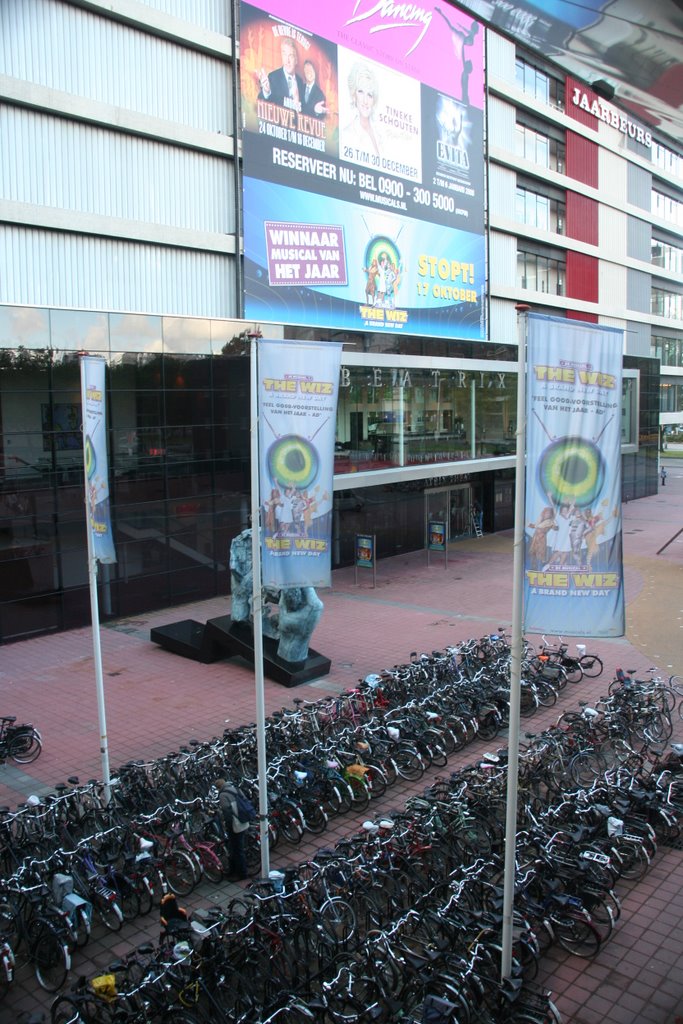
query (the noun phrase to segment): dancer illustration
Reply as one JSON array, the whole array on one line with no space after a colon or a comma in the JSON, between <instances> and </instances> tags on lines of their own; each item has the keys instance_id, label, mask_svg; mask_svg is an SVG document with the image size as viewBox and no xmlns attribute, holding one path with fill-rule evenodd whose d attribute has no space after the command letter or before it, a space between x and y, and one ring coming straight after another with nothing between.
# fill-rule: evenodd
<instances>
[{"instance_id":1,"label":"dancer illustration","mask_svg":"<svg viewBox=\"0 0 683 1024\"><path fill-rule=\"evenodd\" d=\"M548 562L549 556L549 537L550 531L557 531L558 527L555 520L555 511L551 504L543 508L536 522L528 524L529 528L534 530L528 549L528 555L531 567L537 570L542 570Z\"/></svg>"}]
</instances>

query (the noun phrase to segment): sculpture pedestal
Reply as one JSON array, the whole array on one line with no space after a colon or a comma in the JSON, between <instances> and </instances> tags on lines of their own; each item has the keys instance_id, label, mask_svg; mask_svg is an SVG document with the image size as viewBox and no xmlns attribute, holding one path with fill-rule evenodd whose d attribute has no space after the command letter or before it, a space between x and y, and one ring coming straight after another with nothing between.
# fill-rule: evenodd
<instances>
[{"instance_id":1,"label":"sculpture pedestal","mask_svg":"<svg viewBox=\"0 0 683 1024\"><path fill-rule=\"evenodd\" d=\"M172 653L206 664L215 662L226 657L226 652L207 635L206 626L195 620L187 619L159 627L152 628L150 632L150 639Z\"/></svg>"},{"instance_id":2,"label":"sculpture pedestal","mask_svg":"<svg viewBox=\"0 0 683 1024\"><path fill-rule=\"evenodd\" d=\"M277 656L278 640L263 636L264 676L285 686L291 687L328 674L332 661L310 648L306 661L294 663L288 662ZM233 623L229 615L206 621L206 631L211 641L231 651L230 656L240 656L251 664L255 663L253 631L250 624L243 622Z\"/></svg>"},{"instance_id":3,"label":"sculpture pedestal","mask_svg":"<svg viewBox=\"0 0 683 1024\"><path fill-rule=\"evenodd\" d=\"M255 658L252 625L243 621L234 623L228 615L209 620L204 626L193 620L186 620L150 630L150 639L165 649L177 654L207 663L230 657L241 657L253 666ZM306 661L294 663L285 661L277 655L278 640L268 637L263 637L264 676L286 687L293 687L328 674L331 667L331 660L310 648Z\"/></svg>"}]
</instances>

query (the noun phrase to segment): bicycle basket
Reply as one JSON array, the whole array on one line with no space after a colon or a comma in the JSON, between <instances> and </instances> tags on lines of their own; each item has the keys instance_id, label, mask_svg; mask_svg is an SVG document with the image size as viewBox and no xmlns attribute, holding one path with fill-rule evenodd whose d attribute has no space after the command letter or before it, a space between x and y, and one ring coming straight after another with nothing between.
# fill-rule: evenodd
<instances>
[{"instance_id":1,"label":"bicycle basket","mask_svg":"<svg viewBox=\"0 0 683 1024\"><path fill-rule=\"evenodd\" d=\"M91 979L90 986L94 994L108 1003L113 1003L116 999L117 995L116 978L115 974L104 974Z\"/></svg>"}]
</instances>

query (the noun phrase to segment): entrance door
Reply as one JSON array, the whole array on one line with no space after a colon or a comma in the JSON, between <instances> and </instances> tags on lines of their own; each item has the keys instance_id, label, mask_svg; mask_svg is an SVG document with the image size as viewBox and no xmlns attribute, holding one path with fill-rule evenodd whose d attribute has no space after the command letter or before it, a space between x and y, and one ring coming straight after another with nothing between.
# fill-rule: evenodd
<instances>
[{"instance_id":1,"label":"entrance door","mask_svg":"<svg viewBox=\"0 0 683 1024\"><path fill-rule=\"evenodd\" d=\"M470 536L472 532L471 523L471 487L468 483L449 488L450 532L450 539L454 540L466 536Z\"/></svg>"}]
</instances>

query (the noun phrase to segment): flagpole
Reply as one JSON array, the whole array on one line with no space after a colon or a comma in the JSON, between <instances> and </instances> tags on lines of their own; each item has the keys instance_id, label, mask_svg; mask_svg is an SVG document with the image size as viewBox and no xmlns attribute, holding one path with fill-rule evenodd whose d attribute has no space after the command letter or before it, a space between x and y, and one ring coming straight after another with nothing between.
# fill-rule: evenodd
<instances>
[{"instance_id":1,"label":"flagpole","mask_svg":"<svg viewBox=\"0 0 683 1024\"><path fill-rule=\"evenodd\" d=\"M111 796L111 785L103 678L97 581L97 561L94 551L90 506L88 469L86 455L84 446L84 481L88 568L93 644L93 648L100 742L100 749L105 802L108 806ZM82 432L84 441L86 436L86 382L81 361Z\"/></svg>"},{"instance_id":2,"label":"flagpole","mask_svg":"<svg viewBox=\"0 0 683 1024\"><path fill-rule=\"evenodd\" d=\"M519 304L515 307L518 315L518 361L514 536L512 617L507 782L502 935L501 979L509 978L511 974L516 852L521 678L522 645L525 495L526 405L526 342L528 305Z\"/></svg>"},{"instance_id":3,"label":"flagpole","mask_svg":"<svg viewBox=\"0 0 683 1024\"><path fill-rule=\"evenodd\" d=\"M268 801L265 714L262 608L262 588L260 530L260 499L259 476L260 472L258 430L258 340L260 333L250 333L250 373L251 433L250 442L251 464L251 519L252 541L252 602L256 711L258 782L259 800L259 825L262 878L268 878L270 869L268 815Z\"/></svg>"}]
</instances>

